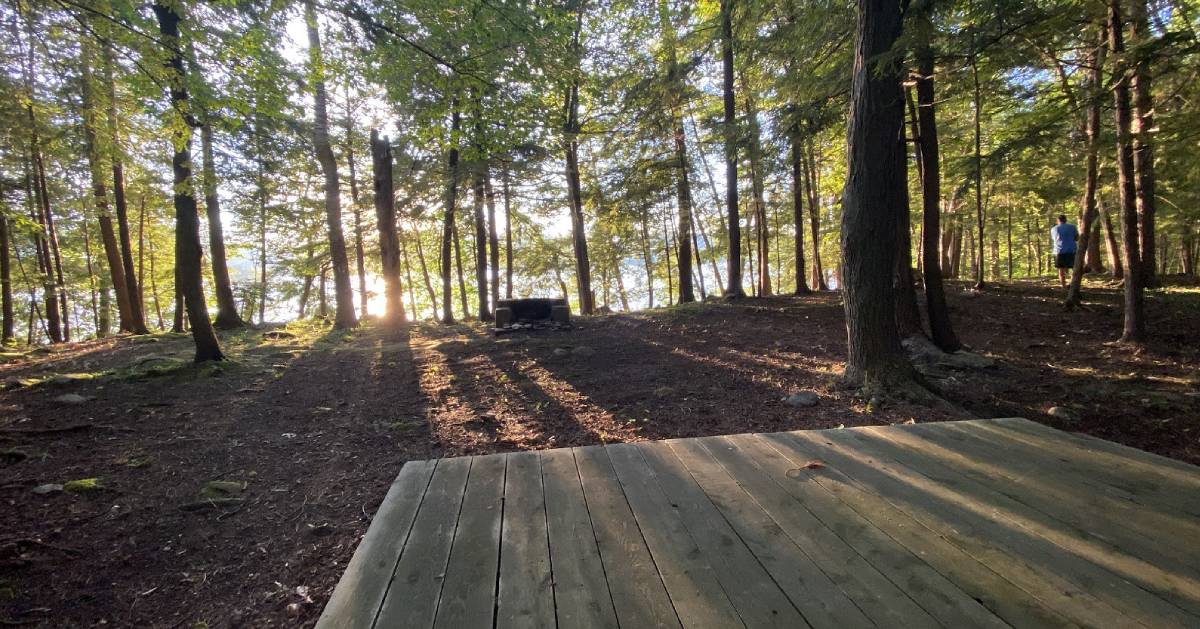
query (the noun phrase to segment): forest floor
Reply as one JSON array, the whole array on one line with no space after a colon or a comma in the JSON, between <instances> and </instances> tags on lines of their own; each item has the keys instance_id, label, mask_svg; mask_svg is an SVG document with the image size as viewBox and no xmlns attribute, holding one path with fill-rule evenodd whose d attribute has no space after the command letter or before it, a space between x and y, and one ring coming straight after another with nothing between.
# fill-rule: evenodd
<instances>
[{"instance_id":1,"label":"forest floor","mask_svg":"<svg viewBox=\"0 0 1200 629\"><path fill-rule=\"evenodd\" d=\"M191 366L189 338L171 334L92 341L28 354L0 353L0 502L0 625L205 627L312 625L389 485L405 461L446 456L673 437L952 419L946 412L894 402L871 404L836 386L845 355L843 313L836 293L803 298L777 297L576 319L576 328L494 336L481 326L418 324L391 331L369 324L348 334L309 324L225 333L223 342L233 360L219 366ZM1123 322L1117 289L1089 281L1083 310L1063 312L1058 286L1044 281L994 285L978 294L951 283L949 299L962 340L996 364L971 370L938 369L933 380L947 398L976 417L1022 416L1057 427L1086 433L1200 464L1200 288L1176 286L1149 294L1146 306L1154 341L1138 351L1113 344ZM800 390L817 394L816 406L797 408L783 399ZM1068 409L1063 418L1046 413L1055 406Z\"/></svg>"}]
</instances>

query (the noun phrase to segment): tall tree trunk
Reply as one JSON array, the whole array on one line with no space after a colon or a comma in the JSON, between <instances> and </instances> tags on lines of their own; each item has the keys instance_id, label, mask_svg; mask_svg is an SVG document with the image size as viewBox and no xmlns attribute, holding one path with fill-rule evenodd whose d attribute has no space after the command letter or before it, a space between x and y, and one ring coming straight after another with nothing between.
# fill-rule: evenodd
<instances>
[{"instance_id":1,"label":"tall tree trunk","mask_svg":"<svg viewBox=\"0 0 1200 629\"><path fill-rule=\"evenodd\" d=\"M1153 289L1158 285L1155 240L1156 202L1153 141L1154 125L1154 106L1151 82L1152 53L1146 49L1152 42L1147 13L1147 0L1133 0L1129 3L1130 9L1131 40L1133 61L1131 86L1133 103L1132 138L1136 201L1140 231L1140 253L1144 285Z\"/></svg>"},{"instance_id":2,"label":"tall tree trunk","mask_svg":"<svg viewBox=\"0 0 1200 629\"><path fill-rule=\"evenodd\" d=\"M124 266L108 203L97 137L98 115L91 70L91 46L85 41L81 55L83 110L84 114L84 136L93 193L103 245L110 276L117 302L119 317L119 331L133 332L131 305L131 297L124 274Z\"/></svg>"},{"instance_id":3,"label":"tall tree trunk","mask_svg":"<svg viewBox=\"0 0 1200 629\"><path fill-rule=\"evenodd\" d=\"M497 308L500 297L499 239L496 218L495 192L492 183L489 163L485 163L483 167L483 180L487 212L488 238L488 254L489 266L491 270L490 279L491 296L493 305Z\"/></svg>"},{"instance_id":4,"label":"tall tree trunk","mask_svg":"<svg viewBox=\"0 0 1200 629\"><path fill-rule=\"evenodd\" d=\"M415 296L415 285L413 280L411 263L405 237L397 223L397 239L399 244L409 298L409 311L411 311L413 320L419 320L420 315ZM434 317L436 320L436 311Z\"/></svg>"},{"instance_id":5,"label":"tall tree trunk","mask_svg":"<svg viewBox=\"0 0 1200 629\"><path fill-rule=\"evenodd\" d=\"M1144 299L1143 291L1145 276L1142 266L1139 237L1139 219L1137 211L1134 152L1130 135L1133 114L1130 95L1130 80L1132 76L1125 61L1124 34L1124 21L1121 11L1121 0L1109 0L1109 45L1114 63L1114 107L1117 131L1118 188L1122 213L1125 268L1124 289L1124 323L1121 342L1140 343L1145 340Z\"/></svg>"},{"instance_id":6,"label":"tall tree trunk","mask_svg":"<svg viewBox=\"0 0 1200 629\"><path fill-rule=\"evenodd\" d=\"M681 304L695 301L695 297L692 279L692 255L693 251L692 214L692 197L688 170L686 146L682 116L676 112L673 130L676 164L676 188L678 203L678 246L679 300Z\"/></svg>"},{"instance_id":7,"label":"tall tree trunk","mask_svg":"<svg viewBox=\"0 0 1200 629\"><path fill-rule=\"evenodd\" d=\"M461 115L458 108L458 101L455 97L452 106L452 119L449 140L446 203L444 215L440 256L440 271L442 282L442 322L448 324L454 323L454 316L452 310L451 251L456 241L455 210L457 195L459 150L457 145L461 122Z\"/></svg>"},{"instance_id":8,"label":"tall tree trunk","mask_svg":"<svg viewBox=\"0 0 1200 629\"><path fill-rule=\"evenodd\" d=\"M329 236L329 248L335 287L336 305L334 327L340 329L351 328L357 325L344 238L341 224L340 183L335 158L330 143L327 110L327 97L324 76L325 69L323 60L314 0L305 0L305 11L314 96L314 112L313 145L324 176L325 210Z\"/></svg>"},{"instance_id":9,"label":"tall tree trunk","mask_svg":"<svg viewBox=\"0 0 1200 629\"><path fill-rule=\"evenodd\" d=\"M644 266L646 275L648 298L648 308L654 309L654 283L653 262L652 253L650 248L649 225L649 211L647 207L642 213L641 227L640 232Z\"/></svg>"},{"instance_id":10,"label":"tall tree trunk","mask_svg":"<svg viewBox=\"0 0 1200 629\"><path fill-rule=\"evenodd\" d=\"M107 286L104 286L102 279L98 288L99 292L99 307L97 337L102 338L108 337L111 332L111 297Z\"/></svg>"},{"instance_id":11,"label":"tall tree trunk","mask_svg":"<svg viewBox=\"0 0 1200 629\"><path fill-rule=\"evenodd\" d=\"M180 291L179 280L179 268L177 267L175 273L174 305L173 316L172 333L181 334L186 331L185 324L185 312L184 299L183 295Z\"/></svg>"},{"instance_id":12,"label":"tall tree trunk","mask_svg":"<svg viewBox=\"0 0 1200 629\"><path fill-rule=\"evenodd\" d=\"M1077 307L1081 301L1081 287L1084 270L1085 255L1099 239L1099 226L1097 206L1098 171L1098 157L1101 127L1101 99L1103 95L1103 74L1105 29L1101 25L1096 49L1087 59L1090 66L1087 94L1088 98L1085 123L1086 149L1085 188L1083 198L1083 214L1077 251L1064 304L1068 308Z\"/></svg>"},{"instance_id":13,"label":"tall tree trunk","mask_svg":"<svg viewBox=\"0 0 1200 629\"><path fill-rule=\"evenodd\" d=\"M145 248L146 244L145 235L145 220L146 216L145 201L145 191L140 196L139 208L138 229L138 257L137 282L139 291L136 297L144 306L145 302ZM84 225L86 231L86 221Z\"/></svg>"},{"instance_id":14,"label":"tall tree trunk","mask_svg":"<svg viewBox=\"0 0 1200 629\"><path fill-rule=\"evenodd\" d=\"M92 260L91 245L91 240L86 219L81 225L83 230L85 261L88 278L91 310L93 315L93 324L97 339L101 337L100 331L99 308L97 298L97 281ZM83 207L86 213L86 200Z\"/></svg>"},{"instance_id":15,"label":"tall tree trunk","mask_svg":"<svg viewBox=\"0 0 1200 629\"><path fill-rule=\"evenodd\" d=\"M738 135L737 131L734 86L734 61L732 15L734 0L720 0L721 42L723 77L723 120L724 148L726 171L726 209L728 224L728 242L729 246L727 275L728 283L724 293L727 298L738 298L745 296L742 279L741 238L738 191L737 162Z\"/></svg>"},{"instance_id":16,"label":"tall tree trunk","mask_svg":"<svg viewBox=\"0 0 1200 629\"><path fill-rule=\"evenodd\" d=\"M892 0L858 0L856 45L847 148L849 170L843 195L842 242L842 285L848 337L848 357L845 375L846 381L867 391L915 388L915 373L902 352L897 326L892 280L897 258L899 213L908 210L905 204L907 179L904 169L902 134L904 110L900 66L892 51L901 31L900 5Z\"/></svg>"},{"instance_id":17,"label":"tall tree trunk","mask_svg":"<svg viewBox=\"0 0 1200 629\"><path fill-rule=\"evenodd\" d=\"M258 316L260 325L265 323L265 310L268 299L268 280L267 237L268 216L265 189L258 195L259 209L259 289L257 294Z\"/></svg>"},{"instance_id":18,"label":"tall tree trunk","mask_svg":"<svg viewBox=\"0 0 1200 629\"><path fill-rule=\"evenodd\" d=\"M750 296L757 296L759 287L756 278L757 267L754 255L755 249L754 237L756 236L757 218L757 213L751 208L746 220L746 229L744 232L745 237L743 243L743 248L745 252L745 257L743 270L749 269L747 279L751 289Z\"/></svg>"},{"instance_id":19,"label":"tall tree trunk","mask_svg":"<svg viewBox=\"0 0 1200 629\"><path fill-rule=\"evenodd\" d=\"M667 288L668 306L674 306L674 274L671 263L671 260L675 252L671 239L670 221L664 220L664 257L667 268Z\"/></svg>"},{"instance_id":20,"label":"tall tree trunk","mask_svg":"<svg viewBox=\"0 0 1200 629\"><path fill-rule=\"evenodd\" d=\"M457 220L452 227L452 231L456 273L463 318L468 320L471 315L468 300L468 295L464 278L462 256L462 245Z\"/></svg>"},{"instance_id":21,"label":"tall tree trunk","mask_svg":"<svg viewBox=\"0 0 1200 629\"><path fill-rule=\"evenodd\" d=\"M26 174L26 194L31 218L38 227L34 242L39 274L42 284L47 313L47 335L52 343L65 341L69 333L64 333L64 326L68 325L64 316L66 309L59 307L60 282L56 282L51 247L53 233L48 225L52 219L39 138L37 122L34 109L35 97L34 70L35 63L34 22L31 16L26 18L26 41L28 45L22 70L25 86L25 108L28 126L28 168ZM19 37L15 20L12 25L14 41ZM29 338L33 338L32 327Z\"/></svg>"},{"instance_id":22,"label":"tall tree trunk","mask_svg":"<svg viewBox=\"0 0 1200 629\"><path fill-rule=\"evenodd\" d=\"M795 228L794 247L794 258L796 282L795 295L811 295L811 290L808 284L805 273L804 232L805 227L803 216L804 200L805 196L804 185L803 149L797 123L793 123L790 134L791 152L793 220Z\"/></svg>"},{"instance_id":23,"label":"tall tree trunk","mask_svg":"<svg viewBox=\"0 0 1200 629\"><path fill-rule=\"evenodd\" d=\"M917 298L912 263L912 245L910 229L911 219L905 211L901 218L901 224L898 230L897 260L895 272L896 289L895 294L897 313L897 327L901 336L905 338L924 335ZM907 155L906 146L901 151L901 155Z\"/></svg>"},{"instance_id":24,"label":"tall tree trunk","mask_svg":"<svg viewBox=\"0 0 1200 629\"><path fill-rule=\"evenodd\" d=\"M666 103L672 122L671 131L674 150L674 163L678 211L679 247L677 265L679 276L680 303L695 301L692 279L692 196L689 179L685 130L682 112L684 78L677 60L675 31L670 15L669 4L664 0L657 2L659 23L666 57L666 74L667 88Z\"/></svg>"},{"instance_id":25,"label":"tall tree trunk","mask_svg":"<svg viewBox=\"0 0 1200 629\"><path fill-rule=\"evenodd\" d=\"M492 319L489 303L487 234L484 211L485 203L484 194L484 185L481 173L477 169L472 178L473 200L473 215L475 263L475 274L478 309L477 316L481 322L486 322Z\"/></svg>"},{"instance_id":26,"label":"tall tree trunk","mask_svg":"<svg viewBox=\"0 0 1200 629\"><path fill-rule=\"evenodd\" d=\"M328 315L328 303L327 282L328 268L322 267L320 271L318 285L318 315L321 319L325 319Z\"/></svg>"},{"instance_id":27,"label":"tall tree trunk","mask_svg":"<svg viewBox=\"0 0 1200 629\"><path fill-rule=\"evenodd\" d=\"M594 296L591 286L591 275L586 232L586 222L583 215L581 186L578 159L578 135L581 130L578 116L579 102L579 89L578 80L572 80L564 99L564 128L565 169L572 226L572 237L576 271L576 280L580 303L580 312L586 316L594 313ZM579 69L582 58L581 34L583 23L583 3L579 3L576 8L576 21L573 34L572 49L575 67Z\"/></svg>"},{"instance_id":28,"label":"tall tree trunk","mask_svg":"<svg viewBox=\"0 0 1200 629\"><path fill-rule=\"evenodd\" d=\"M618 291L618 295L623 311L630 311L630 307L629 296L623 280L623 274L620 265L620 261L614 257L612 267Z\"/></svg>"},{"instance_id":29,"label":"tall tree trunk","mask_svg":"<svg viewBox=\"0 0 1200 629\"><path fill-rule=\"evenodd\" d=\"M976 36L972 29L970 62L973 88L974 165L974 185L978 240L977 255L974 259L975 269L975 289L981 289L985 287L984 273L984 210L982 198L981 123L982 93L980 83L978 65L978 52L976 48Z\"/></svg>"},{"instance_id":30,"label":"tall tree trunk","mask_svg":"<svg viewBox=\"0 0 1200 629\"><path fill-rule=\"evenodd\" d=\"M1118 244L1116 232L1113 226L1111 215L1106 209L1102 195L1097 195L1097 206L1102 219L1102 225L1104 229L1106 246L1108 251L1110 268L1112 268L1112 275L1115 280L1121 280L1124 276L1124 267L1121 256L1121 250Z\"/></svg>"},{"instance_id":31,"label":"tall tree trunk","mask_svg":"<svg viewBox=\"0 0 1200 629\"><path fill-rule=\"evenodd\" d=\"M371 130L370 141L372 160L374 203L380 242L381 268L385 285L386 307L386 319L398 323L404 322L406 317L403 301L403 288L400 278L399 242L396 227L396 220L394 203L393 160L390 143L387 136L380 137L378 130Z\"/></svg>"},{"instance_id":32,"label":"tall tree trunk","mask_svg":"<svg viewBox=\"0 0 1200 629\"><path fill-rule=\"evenodd\" d=\"M586 232L586 224L582 209L582 198L578 158L578 143L576 137L578 131L578 86L573 84L569 90L567 98L567 116L565 149L566 171L572 228L572 238L575 261L577 288L579 295L581 313L587 315L594 313L594 298L591 286L590 264Z\"/></svg>"},{"instance_id":33,"label":"tall tree trunk","mask_svg":"<svg viewBox=\"0 0 1200 629\"><path fill-rule=\"evenodd\" d=\"M245 322L240 317L234 297L228 268L216 174L213 145L213 133L210 120L206 117L201 126L201 143L203 163L202 175L210 248L209 253L214 283L214 288L217 304L217 314L213 323L217 329L233 329L245 326Z\"/></svg>"},{"instance_id":34,"label":"tall tree trunk","mask_svg":"<svg viewBox=\"0 0 1200 629\"><path fill-rule=\"evenodd\" d=\"M0 335L0 344L7 345L15 343L15 321L10 262L10 252L11 242L8 216L0 215L0 310L2 310L2 335ZM91 274L90 267L90 256L88 256L89 275Z\"/></svg>"},{"instance_id":35,"label":"tall tree trunk","mask_svg":"<svg viewBox=\"0 0 1200 629\"><path fill-rule=\"evenodd\" d=\"M187 119L185 124L175 124L173 165L174 203L176 215L176 286L183 299L196 348L195 361L199 362L225 359L209 318L202 282L202 261L198 214L192 181L190 145L194 120ZM187 85L179 36L180 17L172 6L158 0L154 6L164 49L167 56L166 67L171 72L170 97L175 111L190 117L188 98Z\"/></svg>"},{"instance_id":36,"label":"tall tree trunk","mask_svg":"<svg viewBox=\"0 0 1200 629\"><path fill-rule=\"evenodd\" d=\"M1085 254L1085 258L1084 273L1102 273L1106 271L1103 260L1100 234L1098 229L1096 238L1090 238L1088 241L1088 248Z\"/></svg>"},{"instance_id":37,"label":"tall tree trunk","mask_svg":"<svg viewBox=\"0 0 1200 629\"><path fill-rule=\"evenodd\" d=\"M134 268L123 167L123 152L120 133L119 114L117 105L116 82L113 74L114 66L113 51L106 41L103 45L104 68L105 80L108 85L108 96L107 111L113 186L113 192L123 273L129 304L129 329L135 334L149 334L145 319L144 304L141 299L141 288Z\"/></svg>"},{"instance_id":38,"label":"tall tree trunk","mask_svg":"<svg viewBox=\"0 0 1200 629\"><path fill-rule=\"evenodd\" d=\"M437 316L438 304L438 297L433 284L423 251L421 235L418 226L414 225L413 233L419 262L420 262L424 282L431 304L431 308L434 312L431 318L435 320L439 317Z\"/></svg>"},{"instance_id":39,"label":"tall tree trunk","mask_svg":"<svg viewBox=\"0 0 1200 629\"><path fill-rule=\"evenodd\" d=\"M310 271L303 276L302 289L299 300L297 319L305 319L309 299L315 277ZM315 261L314 245L310 239L306 246L306 256L304 269L309 270Z\"/></svg>"},{"instance_id":40,"label":"tall tree trunk","mask_svg":"<svg viewBox=\"0 0 1200 629\"><path fill-rule=\"evenodd\" d=\"M710 267L713 271L717 287L722 290L725 284L721 274L718 262L719 254L717 248L713 247L705 229L703 219L704 213L700 211L700 207L693 203L693 213L696 217L695 224L699 231L705 244L705 248L710 252ZM720 208L721 204L719 192L716 187L715 181L708 163L701 153L700 162L708 182L714 204L718 209L718 216L720 220L722 233L727 231L725 215ZM692 119L693 135L697 146L701 145L698 133L695 129L695 123Z\"/></svg>"},{"instance_id":41,"label":"tall tree trunk","mask_svg":"<svg viewBox=\"0 0 1200 629\"><path fill-rule=\"evenodd\" d=\"M1006 207L1006 227L1007 249L1007 279L1011 282L1013 278L1014 266L1014 261L1012 239L1012 207L1010 203Z\"/></svg>"},{"instance_id":42,"label":"tall tree trunk","mask_svg":"<svg viewBox=\"0 0 1200 629\"><path fill-rule=\"evenodd\" d=\"M507 299L513 299L513 257L511 200L509 164L505 161L502 180L504 203L505 227L505 273L506 277L505 288L505 295Z\"/></svg>"},{"instance_id":43,"label":"tall tree trunk","mask_svg":"<svg viewBox=\"0 0 1200 629\"><path fill-rule=\"evenodd\" d=\"M1181 271L1185 276L1194 277L1196 273L1195 244L1195 236L1191 225L1186 221L1181 221L1179 226L1180 234L1180 253Z\"/></svg>"},{"instance_id":44,"label":"tall tree trunk","mask_svg":"<svg viewBox=\"0 0 1200 629\"><path fill-rule=\"evenodd\" d=\"M689 223L691 238L691 246L694 256L694 268L699 289L701 301L707 298L707 294L705 280L703 276L703 262L701 258L699 242L695 227L695 215L689 216Z\"/></svg>"},{"instance_id":45,"label":"tall tree trunk","mask_svg":"<svg viewBox=\"0 0 1200 629\"><path fill-rule=\"evenodd\" d=\"M757 286L756 295L769 297L772 293L769 264L769 225L766 217L764 175L762 168L761 130L758 123L756 104L748 83L743 72L741 79L746 109L748 139L747 140L750 171L752 199L752 211L755 226L754 233L756 245L756 254L752 261L757 273Z\"/></svg>"},{"instance_id":46,"label":"tall tree trunk","mask_svg":"<svg viewBox=\"0 0 1200 629\"><path fill-rule=\"evenodd\" d=\"M53 215L51 208L44 164L39 152L36 163L39 185L42 201L42 212L40 218L45 236L42 242L45 249L47 276L50 280L47 286L55 297L58 309L54 316L59 320L61 340L65 342L70 341L70 325L68 301L63 271L62 256Z\"/></svg>"},{"instance_id":47,"label":"tall tree trunk","mask_svg":"<svg viewBox=\"0 0 1200 629\"><path fill-rule=\"evenodd\" d=\"M812 267L812 289L819 291L828 291L829 287L825 277L821 254L820 217L821 207L818 174L814 144L811 135L807 140L806 163L806 187L809 197L809 211L813 258Z\"/></svg>"},{"instance_id":48,"label":"tall tree trunk","mask_svg":"<svg viewBox=\"0 0 1200 629\"><path fill-rule=\"evenodd\" d=\"M934 76L935 62L933 51L926 40L916 51L918 74L916 86L918 109L917 113L920 162L922 175L922 259L926 306L932 340L943 351L952 352L961 349L961 343L954 332L945 298L940 252L941 232L940 148L936 121ZM923 25L931 36L932 26L925 17Z\"/></svg>"},{"instance_id":49,"label":"tall tree trunk","mask_svg":"<svg viewBox=\"0 0 1200 629\"><path fill-rule=\"evenodd\" d=\"M909 191L907 187L908 171L907 163L908 149L904 129L902 108L900 136L897 140L897 156L903 173L905 184L902 188L903 192L903 203L897 214L897 238L895 276L896 323L899 334L902 338L924 337L915 288L915 282L912 269L911 216Z\"/></svg>"},{"instance_id":50,"label":"tall tree trunk","mask_svg":"<svg viewBox=\"0 0 1200 629\"><path fill-rule=\"evenodd\" d=\"M45 226L43 205L41 189L33 157L38 152L34 149L31 153L25 179L27 201L30 221L36 228L33 241L37 266L37 279L41 286L46 308L50 315L49 325L46 331L48 340L53 343L63 341L59 319L61 315L51 267L47 233ZM36 300L36 292L30 282L31 298Z\"/></svg>"},{"instance_id":51,"label":"tall tree trunk","mask_svg":"<svg viewBox=\"0 0 1200 629\"><path fill-rule=\"evenodd\" d=\"M152 300L154 305L158 323L158 330L164 329L164 321L158 291L156 277L156 263L153 239L152 237L148 242L149 269ZM105 288L102 297L107 296L107 291ZM102 309L107 312L107 305ZM107 322L105 328L107 332Z\"/></svg>"},{"instance_id":52,"label":"tall tree trunk","mask_svg":"<svg viewBox=\"0 0 1200 629\"><path fill-rule=\"evenodd\" d=\"M346 159L349 171L349 179L352 203L352 215L354 223L354 244L361 316L365 318L369 315L368 304L369 298L366 278L364 244L364 232L362 224L362 206L358 185L354 152L354 137L353 118L350 102L349 84L346 86L346 115L345 119L346 141ZM400 308L391 312L403 312L402 298L399 302ZM398 282L398 270L396 276Z\"/></svg>"}]
</instances>

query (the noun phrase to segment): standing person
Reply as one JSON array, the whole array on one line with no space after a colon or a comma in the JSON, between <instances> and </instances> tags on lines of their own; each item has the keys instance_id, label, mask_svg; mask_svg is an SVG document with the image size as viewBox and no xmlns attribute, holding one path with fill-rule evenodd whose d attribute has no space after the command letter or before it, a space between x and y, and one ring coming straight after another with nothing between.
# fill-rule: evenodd
<instances>
[{"instance_id":1,"label":"standing person","mask_svg":"<svg viewBox=\"0 0 1200 629\"><path fill-rule=\"evenodd\" d=\"M1059 214L1058 219L1058 224L1053 227L1050 232L1053 245L1053 252L1055 256L1055 265L1058 271L1061 286L1066 287L1069 272L1073 269L1079 235L1077 227L1067 221L1067 216Z\"/></svg>"}]
</instances>

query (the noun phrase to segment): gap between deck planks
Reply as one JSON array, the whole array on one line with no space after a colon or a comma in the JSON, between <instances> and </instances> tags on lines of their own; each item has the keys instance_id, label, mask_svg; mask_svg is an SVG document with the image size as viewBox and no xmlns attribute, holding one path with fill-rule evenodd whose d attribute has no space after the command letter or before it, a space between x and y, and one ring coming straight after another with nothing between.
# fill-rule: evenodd
<instances>
[{"instance_id":1,"label":"gap between deck planks","mask_svg":"<svg viewBox=\"0 0 1200 629\"><path fill-rule=\"evenodd\" d=\"M1067 434L1019 418L866 428L697 438L409 462L402 467L318 622L318 627L935 627L1200 626L1200 577L1192 560L1200 554L1195 513L1200 512L1200 469L1090 437Z\"/></svg>"}]
</instances>

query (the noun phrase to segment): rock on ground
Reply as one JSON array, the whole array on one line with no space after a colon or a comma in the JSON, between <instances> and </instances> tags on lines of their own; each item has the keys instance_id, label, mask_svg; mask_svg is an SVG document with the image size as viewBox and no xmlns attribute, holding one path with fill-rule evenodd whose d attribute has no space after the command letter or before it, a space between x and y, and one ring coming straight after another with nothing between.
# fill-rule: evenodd
<instances>
[{"instance_id":1,"label":"rock on ground","mask_svg":"<svg viewBox=\"0 0 1200 629\"><path fill-rule=\"evenodd\" d=\"M819 400L819 396L815 392L807 391L801 391L784 398L784 401L791 406L800 407L809 407L816 406Z\"/></svg>"},{"instance_id":2,"label":"rock on ground","mask_svg":"<svg viewBox=\"0 0 1200 629\"><path fill-rule=\"evenodd\" d=\"M76 405L83 404L87 402L90 398L74 393L68 393L54 397L54 401L61 404Z\"/></svg>"}]
</instances>

